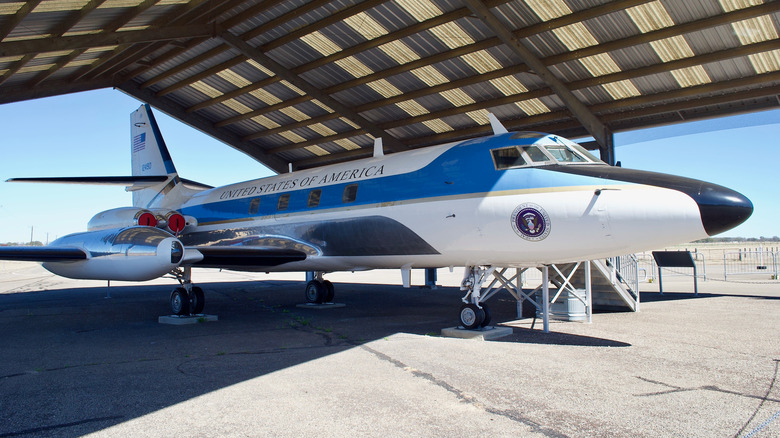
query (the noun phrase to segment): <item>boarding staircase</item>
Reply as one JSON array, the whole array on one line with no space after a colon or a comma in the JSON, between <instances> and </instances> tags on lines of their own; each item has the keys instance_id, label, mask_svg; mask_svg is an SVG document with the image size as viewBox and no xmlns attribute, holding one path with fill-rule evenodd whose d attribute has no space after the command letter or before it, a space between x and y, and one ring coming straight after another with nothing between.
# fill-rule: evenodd
<instances>
[{"instance_id":1,"label":"boarding staircase","mask_svg":"<svg viewBox=\"0 0 780 438\"><path fill-rule=\"evenodd\" d=\"M594 310L626 310L639 311L638 268L637 260L634 254L605 260L591 260L591 278L592 302ZM585 269L580 265L569 281L573 288L585 290ZM550 282L559 287L564 283L565 279L558 272L550 271ZM576 267L575 263L557 265L560 272L569 273Z\"/></svg>"}]
</instances>

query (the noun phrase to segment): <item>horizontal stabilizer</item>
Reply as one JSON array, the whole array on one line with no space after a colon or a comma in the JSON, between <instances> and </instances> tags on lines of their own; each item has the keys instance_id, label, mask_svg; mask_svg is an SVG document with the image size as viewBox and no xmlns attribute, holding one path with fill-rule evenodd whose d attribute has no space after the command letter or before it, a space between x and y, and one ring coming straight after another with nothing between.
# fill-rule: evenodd
<instances>
[{"instance_id":1,"label":"horizontal stabilizer","mask_svg":"<svg viewBox=\"0 0 780 438\"><path fill-rule=\"evenodd\" d=\"M169 177L164 175L158 176L104 176L82 177L43 177L21 178L12 178L5 181L8 182L69 184L96 185L114 185L125 186L134 185L138 186L149 185L149 186L167 181ZM185 179L181 179L182 183L192 188L204 190L213 188L212 186Z\"/></svg>"},{"instance_id":2,"label":"horizontal stabilizer","mask_svg":"<svg viewBox=\"0 0 780 438\"><path fill-rule=\"evenodd\" d=\"M51 247L47 246L41 247L36 247L0 247L0 260L30 261L47 262L57 261L82 260L87 259L87 255L83 250L73 247Z\"/></svg>"},{"instance_id":3,"label":"horizontal stabilizer","mask_svg":"<svg viewBox=\"0 0 780 438\"><path fill-rule=\"evenodd\" d=\"M199 247L187 247L186 251L196 250L203 255L203 259L194 264L199 267L269 267L281 265L287 263L305 260L307 256L304 252L290 249L268 248L258 248L227 246L203 246Z\"/></svg>"}]
</instances>

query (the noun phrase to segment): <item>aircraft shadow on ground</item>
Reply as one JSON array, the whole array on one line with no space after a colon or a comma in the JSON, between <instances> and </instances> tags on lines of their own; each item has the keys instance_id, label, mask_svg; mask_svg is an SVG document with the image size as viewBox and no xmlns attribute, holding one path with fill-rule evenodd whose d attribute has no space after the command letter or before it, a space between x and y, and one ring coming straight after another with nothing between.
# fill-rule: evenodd
<instances>
[{"instance_id":1,"label":"aircraft shadow on ground","mask_svg":"<svg viewBox=\"0 0 780 438\"><path fill-rule=\"evenodd\" d=\"M0 403L0 437L41 433L71 435L91 433L248 380L354 348L359 345L400 333L437 336L442 328L455 326L462 292L455 288L424 289L362 284L337 284L336 301L347 305L343 308L324 310L302 309L295 306L303 301L304 282L270 281L199 284L207 293L206 313L219 315L219 322L179 326L159 325L156 317L167 314L169 292L176 286L111 286L108 300L106 287L0 294L0 329L8 352L0 361L0 381L5 395ZM630 345L620 342L582 336L541 332L540 320L537 330L519 329L501 342L610 347ZM516 320L516 307L505 299L495 301L491 308L494 321Z\"/></svg>"}]
</instances>

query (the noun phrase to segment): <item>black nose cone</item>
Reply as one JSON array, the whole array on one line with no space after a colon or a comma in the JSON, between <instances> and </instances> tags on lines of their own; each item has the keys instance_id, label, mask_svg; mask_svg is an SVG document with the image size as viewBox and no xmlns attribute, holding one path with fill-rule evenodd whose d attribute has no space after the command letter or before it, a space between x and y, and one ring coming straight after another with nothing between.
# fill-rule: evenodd
<instances>
[{"instance_id":1,"label":"black nose cone","mask_svg":"<svg viewBox=\"0 0 780 438\"><path fill-rule=\"evenodd\" d=\"M697 203L700 213L702 223L707 234L711 236L718 234L738 226L749 218L753 211L753 206L750 200L738 192L719 185L709 183L694 179L653 172L634 170L608 166L552 166L548 169L560 172L589 176L609 180L613 180L650 185L676 190L688 195Z\"/></svg>"},{"instance_id":2,"label":"black nose cone","mask_svg":"<svg viewBox=\"0 0 780 438\"><path fill-rule=\"evenodd\" d=\"M751 215L753 211L753 205L750 200L736 191L714 184L702 183L698 192L688 192L698 204L703 225L708 235L712 236L729 230L745 222Z\"/></svg>"}]
</instances>

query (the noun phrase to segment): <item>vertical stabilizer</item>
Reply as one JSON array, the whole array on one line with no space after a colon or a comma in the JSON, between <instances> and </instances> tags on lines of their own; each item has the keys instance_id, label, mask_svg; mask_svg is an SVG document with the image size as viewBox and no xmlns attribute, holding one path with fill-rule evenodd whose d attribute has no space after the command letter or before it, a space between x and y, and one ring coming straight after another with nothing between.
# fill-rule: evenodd
<instances>
[{"instance_id":1,"label":"vertical stabilizer","mask_svg":"<svg viewBox=\"0 0 780 438\"><path fill-rule=\"evenodd\" d=\"M175 187L180 181L168 150L163 139L156 121L149 105L144 104L131 114L131 159L133 176L166 176L170 178L165 182L151 186L135 187L128 188L133 192L133 205L139 207L152 207L160 203L163 197Z\"/></svg>"}]
</instances>

